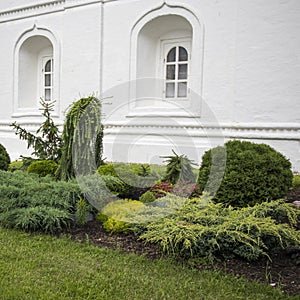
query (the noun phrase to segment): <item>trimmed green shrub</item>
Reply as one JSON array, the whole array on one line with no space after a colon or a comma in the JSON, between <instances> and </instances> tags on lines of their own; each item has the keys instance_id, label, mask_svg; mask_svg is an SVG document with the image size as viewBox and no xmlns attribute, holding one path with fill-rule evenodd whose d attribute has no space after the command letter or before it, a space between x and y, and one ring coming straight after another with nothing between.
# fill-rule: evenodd
<instances>
[{"instance_id":1,"label":"trimmed green shrub","mask_svg":"<svg viewBox=\"0 0 300 300\"><path fill-rule=\"evenodd\" d=\"M295 189L300 189L300 175L295 175L293 176L293 180L292 187Z\"/></svg>"},{"instance_id":2,"label":"trimmed green shrub","mask_svg":"<svg viewBox=\"0 0 300 300\"><path fill-rule=\"evenodd\" d=\"M40 175L38 176L44 177L48 175L55 176L56 171L58 167L58 164L55 162L51 160L40 160L36 161L33 161L29 166L27 169L28 173L34 173Z\"/></svg>"},{"instance_id":3,"label":"trimmed green shrub","mask_svg":"<svg viewBox=\"0 0 300 300\"><path fill-rule=\"evenodd\" d=\"M146 192L140 196L139 202L140 201L144 203L148 203L152 202L156 200L156 197L154 195L151 191L148 191Z\"/></svg>"},{"instance_id":4,"label":"trimmed green shrub","mask_svg":"<svg viewBox=\"0 0 300 300\"><path fill-rule=\"evenodd\" d=\"M14 172L15 171L20 170L24 170L24 166L23 161L14 161L10 163L8 167L8 171Z\"/></svg>"},{"instance_id":5,"label":"trimmed green shrub","mask_svg":"<svg viewBox=\"0 0 300 300\"><path fill-rule=\"evenodd\" d=\"M186 257L204 257L212 259L219 256L226 257L234 255L241 257L247 260L256 260L263 255L268 255L279 248L296 247L300 247L300 233L289 224L285 223L278 223L272 218L273 214L270 210L271 205L260 204L255 207L241 208L225 207L221 204L207 204L206 199L194 199L189 201L170 216L147 225L146 231L139 237L147 242L159 244L165 252ZM293 214L297 214L295 209L291 205L282 207L283 203L275 202L271 204L280 213L288 215L293 211ZM289 220L294 223L294 216Z\"/></svg>"},{"instance_id":6,"label":"trimmed green shrub","mask_svg":"<svg viewBox=\"0 0 300 300\"><path fill-rule=\"evenodd\" d=\"M217 203L223 203L228 206L229 205L241 207L250 206L267 201L278 199L286 195L292 184L293 175L291 169L291 163L283 155L267 145L241 141L229 141L222 147L216 147L206 152L203 156L198 179L198 184L200 192L204 191L212 194L216 192L214 196L213 201ZM226 166L224 171L223 165L226 158Z\"/></svg>"},{"instance_id":7,"label":"trimmed green shrub","mask_svg":"<svg viewBox=\"0 0 300 300\"><path fill-rule=\"evenodd\" d=\"M4 170L7 171L10 163L10 158L8 153L7 152L6 148L1 144L0 145L0 170Z\"/></svg>"}]
</instances>

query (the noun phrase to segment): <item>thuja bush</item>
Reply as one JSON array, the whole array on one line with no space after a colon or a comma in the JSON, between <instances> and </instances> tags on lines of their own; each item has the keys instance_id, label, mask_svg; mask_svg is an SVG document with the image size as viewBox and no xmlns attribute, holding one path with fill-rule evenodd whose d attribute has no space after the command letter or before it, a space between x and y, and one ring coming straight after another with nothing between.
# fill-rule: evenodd
<instances>
[{"instance_id":1,"label":"thuja bush","mask_svg":"<svg viewBox=\"0 0 300 300\"><path fill-rule=\"evenodd\" d=\"M200 192L204 191L212 194L215 193L213 200L218 203L223 203L227 205L242 207L281 198L286 195L292 184L293 175L291 169L291 163L283 155L267 145L241 141L229 141L222 147L216 147L206 152L203 156L198 179L198 184Z\"/></svg>"},{"instance_id":2,"label":"thuja bush","mask_svg":"<svg viewBox=\"0 0 300 300\"><path fill-rule=\"evenodd\" d=\"M286 206L279 202L275 202L268 206L264 204L260 204L254 207L242 208L225 207L221 204L208 204L200 199L194 199L189 201L171 215L156 222L152 222L146 226L146 230L140 237L143 241L159 244L165 252L185 257L204 257L212 259L219 257L237 256L250 261L256 260L263 255L267 256L279 248L296 247L300 247L300 233L293 228L296 214L296 209L291 206ZM275 214L288 216L289 223L279 223L276 221L277 217L273 218ZM271 212L271 206L277 213Z\"/></svg>"},{"instance_id":3,"label":"thuja bush","mask_svg":"<svg viewBox=\"0 0 300 300\"><path fill-rule=\"evenodd\" d=\"M292 185L293 189L300 189L300 175L296 174L298 175L294 175L293 180L293 181Z\"/></svg>"},{"instance_id":4,"label":"thuja bush","mask_svg":"<svg viewBox=\"0 0 300 300\"><path fill-rule=\"evenodd\" d=\"M54 161L50 160L38 160L32 162L27 169L28 174L29 173L33 173L37 174L42 177L49 175L54 177L57 169L58 168L58 164Z\"/></svg>"},{"instance_id":5,"label":"thuja bush","mask_svg":"<svg viewBox=\"0 0 300 300\"><path fill-rule=\"evenodd\" d=\"M15 171L14 173L1 171L0 174L0 225L5 227L22 229L32 231L38 230L48 232L53 232L67 226L70 226L73 222L73 216L76 210L76 201L79 199L81 192L77 184L71 181L70 182L56 181L48 177L40 177L35 174L28 174L27 172Z\"/></svg>"},{"instance_id":6,"label":"thuja bush","mask_svg":"<svg viewBox=\"0 0 300 300\"><path fill-rule=\"evenodd\" d=\"M4 171L8 170L8 169L10 162L10 158L8 153L5 147L1 144L0 145L0 170L6 170Z\"/></svg>"}]
</instances>

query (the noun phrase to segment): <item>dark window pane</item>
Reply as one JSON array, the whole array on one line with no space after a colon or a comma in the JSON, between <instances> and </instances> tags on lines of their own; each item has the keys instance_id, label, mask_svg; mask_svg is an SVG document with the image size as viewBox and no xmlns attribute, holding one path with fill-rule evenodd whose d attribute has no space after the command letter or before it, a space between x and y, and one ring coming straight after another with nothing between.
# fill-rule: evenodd
<instances>
[{"instance_id":1,"label":"dark window pane","mask_svg":"<svg viewBox=\"0 0 300 300\"><path fill-rule=\"evenodd\" d=\"M187 79L187 66L189 65L185 64L179 64L178 73L178 79Z\"/></svg>"},{"instance_id":2,"label":"dark window pane","mask_svg":"<svg viewBox=\"0 0 300 300\"><path fill-rule=\"evenodd\" d=\"M178 83L178 96L179 98L183 98L187 97L187 83L185 82L182 82Z\"/></svg>"},{"instance_id":3,"label":"dark window pane","mask_svg":"<svg viewBox=\"0 0 300 300\"><path fill-rule=\"evenodd\" d=\"M175 84L173 83L166 83L166 98L174 98L175 96Z\"/></svg>"},{"instance_id":4,"label":"dark window pane","mask_svg":"<svg viewBox=\"0 0 300 300\"><path fill-rule=\"evenodd\" d=\"M51 72L51 68L52 70L51 65L51 59L47 61L45 65L45 72Z\"/></svg>"},{"instance_id":5,"label":"dark window pane","mask_svg":"<svg viewBox=\"0 0 300 300\"><path fill-rule=\"evenodd\" d=\"M51 86L51 75L50 74L46 74L45 77L45 86Z\"/></svg>"},{"instance_id":6,"label":"dark window pane","mask_svg":"<svg viewBox=\"0 0 300 300\"><path fill-rule=\"evenodd\" d=\"M169 80L175 80L175 65L167 65L166 68L167 66L166 79Z\"/></svg>"},{"instance_id":7,"label":"dark window pane","mask_svg":"<svg viewBox=\"0 0 300 300\"><path fill-rule=\"evenodd\" d=\"M186 49L182 47L179 47L179 61L187 61L188 59L188 54Z\"/></svg>"},{"instance_id":8,"label":"dark window pane","mask_svg":"<svg viewBox=\"0 0 300 300\"><path fill-rule=\"evenodd\" d=\"M167 62L174 62L176 59L176 47L172 48L168 53L167 58Z\"/></svg>"}]
</instances>

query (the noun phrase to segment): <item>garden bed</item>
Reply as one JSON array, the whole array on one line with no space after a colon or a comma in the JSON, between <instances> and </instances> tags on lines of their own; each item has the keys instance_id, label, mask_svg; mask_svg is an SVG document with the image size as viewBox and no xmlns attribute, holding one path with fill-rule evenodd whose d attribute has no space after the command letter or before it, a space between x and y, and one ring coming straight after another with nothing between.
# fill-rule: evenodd
<instances>
[{"instance_id":1,"label":"garden bed","mask_svg":"<svg viewBox=\"0 0 300 300\"><path fill-rule=\"evenodd\" d=\"M300 267L299 265L300 253L285 250L272 256L270 262L267 258L263 258L258 261L250 263L241 259L228 259L225 261L216 262L210 265L202 265L195 263L194 267L198 269L220 269L227 273L230 273L238 276L242 276L250 281L255 280L274 286L280 287L282 291L292 295L300 294ZM134 253L145 256L151 259L157 259L163 256L159 248L154 245L149 244L145 245L142 241L138 241L133 234L110 234L106 232L98 221L91 221L81 228L76 228L70 229L67 233L75 240L79 242L88 242L100 247L106 247L114 249L119 249L126 253Z\"/></svg>"}]
</instances>

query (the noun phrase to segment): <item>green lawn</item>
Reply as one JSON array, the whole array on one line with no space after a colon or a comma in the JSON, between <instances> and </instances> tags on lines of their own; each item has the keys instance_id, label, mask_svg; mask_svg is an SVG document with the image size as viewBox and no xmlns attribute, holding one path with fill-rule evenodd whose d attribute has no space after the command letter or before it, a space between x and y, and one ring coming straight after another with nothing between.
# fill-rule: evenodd
<instances>
[{"instance_id":1,"label":"green lawn","mask_svg":"<svg viewBox=\"0 0 300 300\"><path fill-rule=\"evenodd\" d=\"M123 254L117 251L102 249L90 245L73 242L67 238L55 238L39 234L32 235L17 231L0 228L0 299L88 299L167 299L218 300L251 299L255 300L294 299L300 298L283 295L279 290L257 283L252 283L216 272L205 271L200 272L181 266L176 265L170 261L162 260L151 261L145 258L132 255Z\"/></svg>"}]
</instances>

